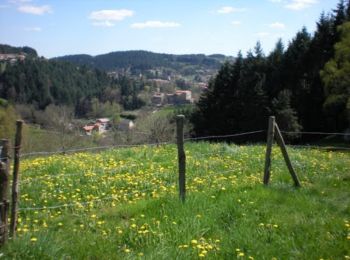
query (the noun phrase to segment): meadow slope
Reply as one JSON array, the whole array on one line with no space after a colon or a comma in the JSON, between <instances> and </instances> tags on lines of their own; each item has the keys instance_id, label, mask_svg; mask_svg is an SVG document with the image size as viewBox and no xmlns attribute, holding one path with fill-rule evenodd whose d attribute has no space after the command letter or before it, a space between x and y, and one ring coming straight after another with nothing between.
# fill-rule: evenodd
<instances>
[{"instance_id":1,"label":"meadow slope","mask_svg":"<svg viewBox=\"0 0 350 260\"><path fill-rule=\"evenodd\" d=\"M184 204L179 201L177 190L177 151L174 145L155 147L144 146L132 148L111 150L98 153L80 153L69 155L61 155L23 160L21 165L20 210L17 237L0 250L2 258L13 259L201 259L350 259L350 153L301 149L289 149L291 158L302 184L302 188L294 188L281 154L275 146L273 151L271 184L267 187L262 185L265 147L257 145L246 146L200 143L186 143L187 165L187 198Z\"/></svg>"}]
</instances>

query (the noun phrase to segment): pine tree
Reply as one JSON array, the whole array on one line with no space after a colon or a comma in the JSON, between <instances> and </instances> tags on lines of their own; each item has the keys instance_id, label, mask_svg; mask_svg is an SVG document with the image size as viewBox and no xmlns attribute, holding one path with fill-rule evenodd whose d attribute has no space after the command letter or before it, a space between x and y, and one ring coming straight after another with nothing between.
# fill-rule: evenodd
<instances>
[{"instance_id":1,"label":"pine tree","mask_svg":"<svg viewBox=\"0 0 350 260\"><path fill-rule=\"evenodd\" d=\"M296 111L291 107L291 103L290 102L292 93L288 90L281 90L277 97L272 100L272 104L275 117L276 115L276 120L280 128L286 131L295 132L299 132L302 128L300 124L298 123L298 119ZM298 137L298 134L292 134L288 136L292 138Z\"/></svg>"},{"instance_id":2,"label":"pine tree","mask_svg":"<svg viewBox=\"0 0 350 260\"><path fill-rule=\"evenodd\" d=\"M326 97L324 104L324 109L327 115L328 122L330 127L337 131L342 131L346 128L350 127L350 61L350 22L348 22L339 27L339 31L341 36L341 41L335 45L335 57L329 61L321 72L322 79L325 85Z\"/></svg>"}]
</instances>

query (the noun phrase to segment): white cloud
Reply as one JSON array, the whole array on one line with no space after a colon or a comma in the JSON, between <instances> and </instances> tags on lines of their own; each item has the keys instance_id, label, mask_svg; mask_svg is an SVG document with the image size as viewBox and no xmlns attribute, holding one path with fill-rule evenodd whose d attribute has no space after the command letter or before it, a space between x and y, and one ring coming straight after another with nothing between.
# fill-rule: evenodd
<instances>
[{"instance_id":1,"label":"white cloud","mask_svg":"<svg viewBox=\"0 0 350 260\"><path fill-rule=\"evenodd\" d=\"M42 15L46 13L52 13L52 10L50 6L48 5L39 6L31 5L21 5L18 7L18 11L25 13L37 15Z\"/></svg>"},{"instance_id":2,"label":"white cloud","mask_svg":"<svg viewBox=\"0 0 350 260\"><path fill-rule=\"evenodd\" d=\"M257 36L260 38L264 38L270 36L270 33L266 32L258 32L260 33L256 33L256 37Z\"/></svg>"},{"instance_id":3,"label":"white cloud","mask_svg":"<svg viewBox=\"0 0 350 260\"><path fill-rule=\"evenodd\" d=\"M235 26L240 26L242 24L241 21L232 21L231 24Z\"/></svg>"},{"instance_id":4,"label":"white cloud","mask_svg":"<svg viewBox=\"0 0 350 260\"><path fill-rule=\"evenodd\" d=\"M139 23L135 23L131 25L131 28L137 29L154 28L172 28L181 26L181 24L174 22L170 22L152 21L145 21L147 22Z\"/></svg>"},{"instance_id":5,"label":"white cloud","mask_svg":"<svg viewBox=\"0 0 350 260\"><path fill-rule=\"evenodd\" d=\"M109 21L103 21L99 22L93 22L92 24L93 26L102 27L113 27L115 24Z\"/></svg>"},{"instance_id":6,"label":"white cloud","mask_svg":"<svg viewBox=\"0 0 350 260\"><path fill-rule=\"evenodd\" d=\"M285 7L292 10L296 10L296 11L304 9L309 7L313 5L318 3L318 0L291 0Z\"/></svg>"},{"instance_id":7,"label":"white cloud","mask_svg":"<svg viewBox=\"0 0 350 260\"><path fill-rule=\"evenodd\" d=\"M226 6L222 7L218 10L216 11L220 14L226 14L238 12L243 12L247 9L243 8L237 8L230 6Z\"/></svg>"},{"instance_id":8,"label":"white cloud","mask_svg":"<svg viewBox=\"0 0 350 260\"><path fill-rule=\"evenodd\" d=\"M279 29L285 29L286 25L285 27L285 24L278 22L273 22L275 23L271 23L269 26L270 28Z\"/></svg>"},{"instance_id":9,"label":"white cloud","mask_svg":"<svg viewBox=\"0 0 350 260\"><path fill-rule=\"evenodd\" d=\"M127 17L129 17L133 16L134 12L131 10L124 9L121 9L117 10L106 10L94 11L90 13L89 19L99 21L119 21L123 20Z\"/></svg>"},{"instance_id":10,"label":"white cloud","mask_svg":"<svg viewBox=\"0 0 350 260\"><path fill-rule=\"evenodd\" d=\"M40 27L27 27L23 29L26 31L37 32L41 32L42 30L42 28Z\"/></svg>"},{"instance_id":11,"label":"white cloud","mask_svg":"<svg viewBox=\"0 0 350 260\"><path fill-rule=\"evenodd\" d=\"M269 0L270 2L277 3L281 3L283 1L281 0Z\"/></svg>"}]
</instances>

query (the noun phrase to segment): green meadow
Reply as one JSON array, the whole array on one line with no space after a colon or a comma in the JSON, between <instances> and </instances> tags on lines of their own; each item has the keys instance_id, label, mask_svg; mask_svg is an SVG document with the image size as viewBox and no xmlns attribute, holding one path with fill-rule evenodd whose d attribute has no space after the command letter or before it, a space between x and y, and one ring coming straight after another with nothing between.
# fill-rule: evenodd
<instances>
[{"instance_id":1,"label":"green meadow","mask_svg":"<svg viewBox=\"0 0 350 260\"><path fill-rule=\"evenodd\" d=\"M302 188L295 188L278 147L273 147L271 180L269 187L262 184L266 146L256 145L211 144L200 142L185 144L187 160L187 194L185 203L180 202L178 193L177 150L175 145L152 147L144 146L110 150L97 153L82 153L23 159L21 163L20 208L16 238L9 241L1 250L1 257L5 259L234 259L350 259L350 153L311 149L289 148L290 157L302 184Z\"/></svg>"}]
</instances>

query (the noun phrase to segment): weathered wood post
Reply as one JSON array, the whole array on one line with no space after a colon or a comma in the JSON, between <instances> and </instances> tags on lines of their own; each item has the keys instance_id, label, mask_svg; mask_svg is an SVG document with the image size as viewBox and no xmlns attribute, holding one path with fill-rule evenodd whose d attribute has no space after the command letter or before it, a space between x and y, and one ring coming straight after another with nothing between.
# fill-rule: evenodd
<instances>
[{"instance_id":1,"label":"weathered wood post","mask_svg":"<svg viewBox=\"0 0 350 260\"><path fill-rule=\"evenodd\" d=\"M279 128L277 124L275 124L276 134L276 140L278 144L279 145L285 161L289 171L291 175L293 180L296 187L300 187L301 185L297 175L293 168L289 157L288 154L285 143Z\"/></svg>"},{"instance_id":2,"label":"weathered wood post","mask_svg":"<svg viewBox=\"0 0 350 260\"><path fill-rule=\"evenodd\" d=\"M263 183L266 185L268 185L270 177L271 163L271 156L272 148L274 137L274 133L275 127L274 129L275 123L275 118L274 116L270 116L269 119L268 129L267 138L267 144L265 162L265 168L264 172Z\"/></svg>"},{"instance_id":3,"label":"weathered wood post","mask_svg":"<svg viewBox=\"0 0 350 260\"><path fill-rule=\"evenodd\" d=\"M6 138L1 141L2 145L2 150L0 156L0 212L0 245L1 245L5 244L8 238L8 217L9 203L8 198L9 176L9 142Z\"/></svg>"},{"instance_id":4,"label":"weathered wood post","mask_svg":"<svg viewBox=\"0 0 350 260\"><path fill-rule=\"evenodd\" d=\"M177 138L178 156L178 160L179 180L179 196L182 202L186 201L185 200L186 194L186 157L184 149L184 133L183 129L184 125L184 115L178 115L176 119L177 129Z\"/></svg>"},{"instance_id":5,"label":"weathered wood post","mask_svg":"<svg viewBox=\"0 0 350 260\"><path fill-rule=\"evenodd\" d=\"M20 151L22 138L22 131L23 121L19 120L17 121L16 122L16 134L15 138L14 157L13 181L12 186L12 200L10 228L10 235L11 237L15 237L18 209L19 183L18 185L19 179L20 155Z\"/></svg>"}]
</instances>

